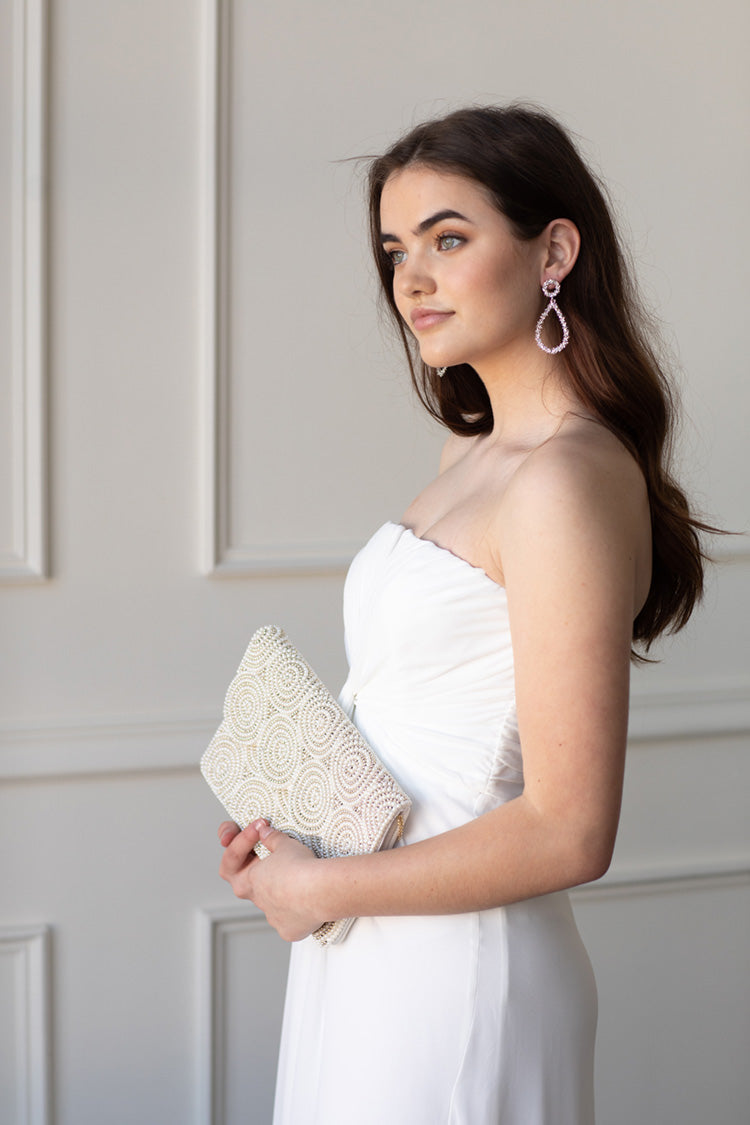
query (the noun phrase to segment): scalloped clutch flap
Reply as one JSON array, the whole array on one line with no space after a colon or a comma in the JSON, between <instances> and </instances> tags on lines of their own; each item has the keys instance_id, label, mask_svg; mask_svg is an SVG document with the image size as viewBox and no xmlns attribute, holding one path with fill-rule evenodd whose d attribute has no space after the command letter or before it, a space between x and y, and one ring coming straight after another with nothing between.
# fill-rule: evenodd
<instances>
[{"instance_id":1,"label":"scalloped clutch flap","mask_svg":"<svg viewBox=\"0 0 750 1125\"><path fill-rule=\"evenodd\" d=\"M255 632L226 694L223 720L201 760L202 774L233 820L243 828L261 816L273 827L301 841L321 858L370 853L392 847L399 841L412 803L353 724L279 626L264 626ZM355 919L327 922L313 934L322 945L334 944L344 939ZM269 854L261 843L254 849L261 857Z\"/></svg>"}]
</instances>

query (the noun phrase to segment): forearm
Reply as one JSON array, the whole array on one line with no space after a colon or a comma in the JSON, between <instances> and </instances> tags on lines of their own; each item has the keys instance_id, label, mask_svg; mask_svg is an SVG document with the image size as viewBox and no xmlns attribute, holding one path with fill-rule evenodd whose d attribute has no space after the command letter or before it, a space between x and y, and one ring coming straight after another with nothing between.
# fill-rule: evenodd
<instances>
[{"instance_id":1,"label":"forearm","mask_svg":"<svg viewBox=\"0 0 750 1125\"><path fill-rule=\"evenodd\" d=\"M461 913L494 907L572 886L599 876L606 866L600 841L563 817L544 816L522 796L464 825L430 839L389 851L369 855L319 861L308 875L312 876L306 891L317 914L328 919L367 916Z\"/></svg>"}]
</instances>

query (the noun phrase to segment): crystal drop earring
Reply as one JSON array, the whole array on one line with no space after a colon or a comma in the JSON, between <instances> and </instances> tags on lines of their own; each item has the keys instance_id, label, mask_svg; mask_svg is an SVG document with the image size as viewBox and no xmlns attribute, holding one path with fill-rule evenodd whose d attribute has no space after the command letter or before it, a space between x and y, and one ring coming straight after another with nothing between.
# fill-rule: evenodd
<instances>
[{"instance_id":1,"label":"crystal drop earring","mask_svg":"<svg viewBox=\"0 0 750 1125\"><path fill-rule=\"evenodd\" d=\"M436 372L439 377L443 378L447 370L447 366L444 366L436 368Z\"/></svg>"},{"instance_id":2,"label":"crystal drop earring","mask_svg":"<svg viewBox=\"0 0 750 1125\"><path fill-rule=\"evenodd\" d=\"M536 326L535 337L536 343L540 349L549 354L556 354L562 351L567 345L569 341L569 330L565 318L555 300L560 291L560 283L556 280L551 278L545 280L541 287L544 294L550 301L539 318ZM552 310L557 315L562 332L562 340L557 346L550 348L543 343L541 336L544 321Z\"/></svg>"}]
</instances>

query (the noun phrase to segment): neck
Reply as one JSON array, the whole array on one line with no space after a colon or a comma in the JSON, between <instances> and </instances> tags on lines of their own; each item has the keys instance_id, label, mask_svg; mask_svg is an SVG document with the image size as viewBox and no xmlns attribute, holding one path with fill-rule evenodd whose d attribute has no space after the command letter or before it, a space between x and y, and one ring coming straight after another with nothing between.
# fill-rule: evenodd
<instances>
[{"instance_id":1,"label":"neck","mask_svg":"<svg viewBox=\"0 0 750 1125\"><path fill-rule=\"evenodd\" d=\"M565 415L582 408L566 384L563 363L558 357L549 356L537 349L523 348L522 354L505 355L502 359L475 367L487 390L493 413L493 429L487 439L493 443L535 445L545 440L555 432Z\"/></svg>"}]
</instances>

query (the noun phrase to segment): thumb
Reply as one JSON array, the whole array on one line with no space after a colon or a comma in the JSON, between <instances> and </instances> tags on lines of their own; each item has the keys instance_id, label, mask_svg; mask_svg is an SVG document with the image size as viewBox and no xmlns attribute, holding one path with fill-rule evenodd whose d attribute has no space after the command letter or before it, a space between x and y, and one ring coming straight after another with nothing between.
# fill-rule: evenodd
<instances>
[{"instance_id":1,"label":"thumb","mask_svg":"<svg viewBox=\"0 0 750 1125\"><path fill-rule=\"evenodd\" d=\"M272 828L266 820L262 819L257 819L252 825L253 829L257 832L260 842L272 852L277 839L282 834Z\"/></svg>"}]
</instances>

